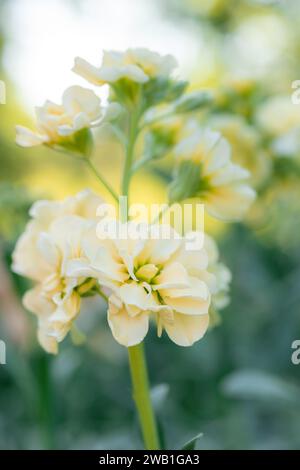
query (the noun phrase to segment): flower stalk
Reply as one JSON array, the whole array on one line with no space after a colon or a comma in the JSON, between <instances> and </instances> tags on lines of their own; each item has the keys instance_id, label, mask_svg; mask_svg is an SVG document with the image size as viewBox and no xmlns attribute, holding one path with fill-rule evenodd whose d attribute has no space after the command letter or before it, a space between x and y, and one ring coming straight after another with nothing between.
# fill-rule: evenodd
<instances>
[{"instance_id":1,"label":"flower stalk","mask_svg":"<svg viewBox=\"0 0 300 470\"><path fill-rule=\"evenodd\" d=\"M150 395L148 375L143 343L128 348L129 360L131 376L133 388L133 398L135 402L139 417L140 424L146 449L149 450L160 450L160 445L155 416Z\"/></svg>"},{"instance_id":2,"label":"flower stalk","mask_svg":"<svg viewBox=\"0 0 300 470\"><path fill-rule=\"evenodd\" d=\"M132 174L132 168L134 157L134 150L139 130L139 122L141 114L140 105L137 105L136 109L129 113L129 122L128 141L126 151L125 161L123 173L122 184L122 195L128 198L130 182Z\"/></svg>"},{"instance_id":3,"label":"flower stalk","mask_svg":"<svg viewBox=\"0 0 300 470\"><path fill-rule=\"evenodd\" d=\"M158 450L160 447L155 416L151 401L148 374L147 365L145 356L143 342L134 346L128 347L128 353L133 392L133 397L136 407L142 432L144 442L146 450ZM127 198L126 203L127 207L122 212L122 221L127 223L128 203L129 189L132 173L132 169L134 158L134 150L139 130L140 109L138 105L136 110L129 114L129 129L128 142L126 150L126 155L123 173L122 186L122 196Z\"/></svg>"},{"instance_id":4,"label":"flower stalk","mask_svg":"<svg viewBox=\"0 0 300 470\"><path fill-rule=\"evenodd\" d=\"M88 166L91 171L100 182L106 189L114 199L117 203L119 200L118 196L117 194L109 183L103 178L89 159L87 159L85 160Z\"/></svg>"}]
</instances>

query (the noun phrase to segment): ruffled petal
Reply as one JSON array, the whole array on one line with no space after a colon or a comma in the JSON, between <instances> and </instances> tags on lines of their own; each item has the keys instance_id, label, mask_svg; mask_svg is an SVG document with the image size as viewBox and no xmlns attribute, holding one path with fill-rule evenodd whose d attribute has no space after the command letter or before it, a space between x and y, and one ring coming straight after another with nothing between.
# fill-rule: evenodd
<instances>
[{"instance_id":1,"label":"ruffled petal","mask_svg":"<svg viewBox=\"0 0 300 470\"><path fill-rule=\"evenodd\" d=\"M109 299L108 318L108 322L114 337L121 345L128 347L133 346L142 342L148 332L149 324L149 316L147 312L142 312L139 314L134 316L130 316L121 300L113 295Z\"/></svg>"},{"instance_id":2,"label":"ruffled petal","mask_svg":"<svg viewBox=\"0 0 300 470\"><path fill-rule=\"evenodd\" d=\"M209 323L209 315L196 315L198 316L190 315L182 315L175 312L172 321L163 321L163 326L171 340L180 346L190 346L202 338L207 330Z\"/></svg>"}]
</instances>

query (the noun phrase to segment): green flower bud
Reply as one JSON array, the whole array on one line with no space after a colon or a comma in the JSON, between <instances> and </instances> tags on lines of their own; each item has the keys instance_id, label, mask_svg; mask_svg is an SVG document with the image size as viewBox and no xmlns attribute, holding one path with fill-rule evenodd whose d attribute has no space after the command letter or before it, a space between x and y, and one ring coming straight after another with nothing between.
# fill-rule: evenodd
<instances>
[{"instance_id":1,"label":"green flower bud","mask_svg":"<svg viewBox=\"0 0 300 470\"><path fill-rule=\"evenodd\" d=\"M159 78L152 79L143 85L143 90L145 106L146 109L153 106L164 103L172 102L178 99L184 92L189 82L183 81L176 81L168 78L162 77L157 77Z\"/></svg>"},{"instance_id":2,"label":"green flower bud","mask_svg":"<svg viewBox=\"0 0 300 470\"><path fill-rule=\"evenodd\" d=\"M199 110L206 106L210 105L213 101L213 94L208 91L204 91L200 92L195 92L185 95L179 100L175 106L174 111L177 113L187 113Z\"/></svg>"},{"instance_id":3,"label":"green flower bud","mask_svg":"<svg viewBox=\"0 0 300 470\"><path fill-rule=\"evenodd\" d=\"M85 128L81 130L68 137L63 139L58 143L51 145L51 147L58 151L67 152L80 157L88 158L91 156L93 149L93 139L91 130L89 128Z\"/></svg>"},{"instance_id":4,"label":"green flower bud","mask_svg":"<svg viewBox=\"0 0 300 470\"><path fill-rule=\"evenodd\" d=\"M169 203L172 204L176 202L179 202L185 199L196 196L198 191L200 187L200 165L192 161L182 161L179 165L176 171L175 177L169 187Z\"/></svg>"}]
</instances>

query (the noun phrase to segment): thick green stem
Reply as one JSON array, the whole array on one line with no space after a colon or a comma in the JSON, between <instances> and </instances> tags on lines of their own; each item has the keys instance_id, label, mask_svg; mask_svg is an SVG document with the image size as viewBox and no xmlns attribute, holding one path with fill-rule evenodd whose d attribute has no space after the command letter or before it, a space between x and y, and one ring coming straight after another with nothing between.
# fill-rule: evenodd
<instances>
[{"instance_id":1,"label":"thick green stem","mask_svg":"<svg viewBox=\"0 0 300 470\"><path fill-rule=\"evenodd\" d=\"M133 388L133 396L138 413L144 441L147 450L158 450L160 447L156 421L151 401L148 376L143 344L141 344L134 346L128 348L130 368Z\"/></svg>"},{"instance_id":2,"label":"thick green stem","mask_svg":"<svg viewBox=\"0 0 300 470\"><path fill-rule=\"evenodd\" d=\"M116 201L117 203L119 200L119 198L117 194L106 180L100 175L95 167L89 159L86 159L85 161L90 169L94 174L96 177L107 190Z\"/></svg>"}]
</instances>

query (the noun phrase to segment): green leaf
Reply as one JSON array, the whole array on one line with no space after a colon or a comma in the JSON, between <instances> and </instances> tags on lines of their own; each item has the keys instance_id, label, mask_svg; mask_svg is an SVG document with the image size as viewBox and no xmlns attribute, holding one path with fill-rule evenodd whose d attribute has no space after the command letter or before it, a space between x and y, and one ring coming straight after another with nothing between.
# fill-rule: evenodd
<instances>
[{"instance_id":1,"label":"green leaf","mask_svg":"<svg viewBox=\"0 0 300 470\"><path fill-rule=\"evenodd\" d=\"M155 411L159 411L163 406L168 395L169 391L169 385L164 383L157 385L151 389L151 400Z\"/></svg>"},{"instance_id":2,"label":"green leaf","mask_svg":"<svg viewBox=\"0 0 300 470\"><path fill-rule=\"evenodd\" d=\"M222 385L222 388L225 394L231 397L251 400L258 400L262 402L272 404L276 403L276 407L280 403L284 404L299 405L300 387L286 380L261 370L242 370L229 375L224 381Z\"/></svg>"},{"instance_id":3,"label":"green leaf","mask_svg":"<svg viewBox=\"0 0 300 470\"><path fill-rule=\"evenodd\" d=\"M199 433L194 437L192 439L185 443L181 449L182 450L195 450L198 441L202 436L203 438L203 433Z\"/></svg>"}]
</instances>

